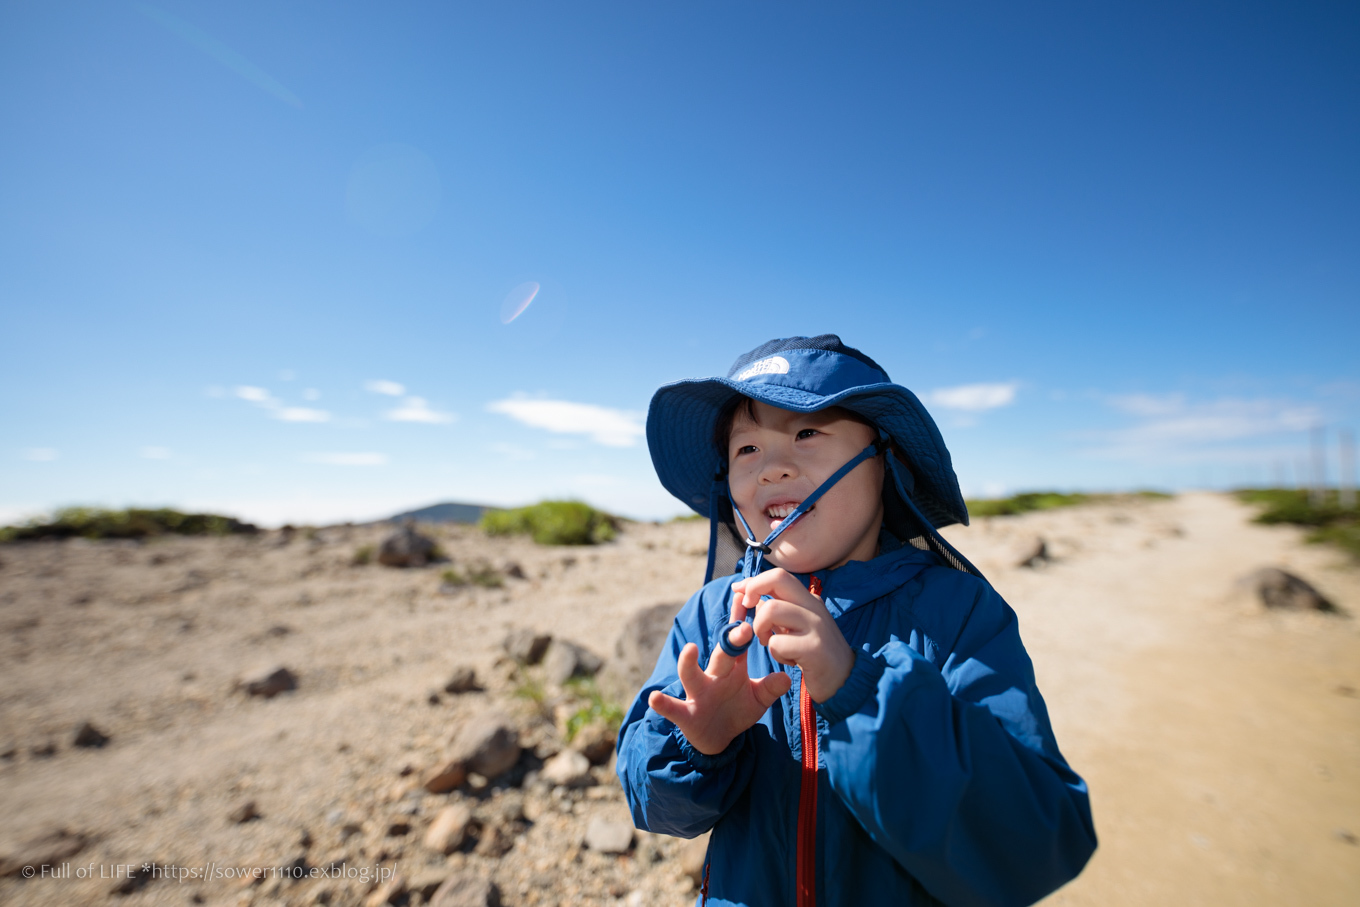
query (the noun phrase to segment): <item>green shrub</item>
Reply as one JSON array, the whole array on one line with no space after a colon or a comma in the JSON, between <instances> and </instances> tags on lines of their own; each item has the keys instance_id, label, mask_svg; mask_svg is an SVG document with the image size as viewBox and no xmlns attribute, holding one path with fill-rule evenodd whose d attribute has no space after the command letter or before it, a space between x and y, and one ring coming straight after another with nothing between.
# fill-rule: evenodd
<instances>
[{"instance_id":1,"label":"green shrub","mask_svg":"<svg viewBox=\"0 0 1360 907\"><path fill-rule=\"evenodd\" d=\"M1360 560L1360 509L1342 507L1337 492L1327 491L1317 503L1309 491L1293 489L1246 489L1238 492L1237 497L1244 502L1263 506L1253 521L1269 525L1286 524L1307 527L1313 530L1306 538L1308 542L1333 544Z\"/></svg>"},{"instance_id":2,"label":"green shrub","mask_svg":"<svg viewBox=\"0 0 1360 907\"><path fill-rule=\"evenodd\" d=\"M351 565L356 566L364 566L371 563L375 554L375 546L371 545L364 545L356 549L351 559Z\"/></svg>"},{"instance_id":3,"label":"green shrub","mask_svg":"<svg viewBox=\"0 0 1360 907\"><path fill-rule=\"evenodd\" d=\"M487 511L479 523L487 535L498 536L529 534L536 543L554 545L584 545L601 543L614 539L618 526L618 519L578 501L544 501L527 507L505 510Z\"/></svg>"},{"instance_id":4,"label":"green shrub","mask_svg":"<svg viewBox=\"0 0 1360 907\"><path fill-rule=\"evenodd\" d=\"M140 539L169 534L196 536L206 535L251 534L259 531L257 527L231 517L205 513L185 513L166 508L154 509L131 508L123 510L108 510L100 508L73 507L59 510L46 522L35 520L24 525L0 528L0 541L23 541L80 537L90 539Z\"/></svg>"},{"instance_id":5,"label":"green shrub","mask_svg":"<svg viewBox=\"0 0 1360 907\"><path fill-rule=\"evenodd\" d=\"M971 517L1005 516L1091 503L1106 503L1130 497L1153 500L1171 498L1168 494L1152 491L1138 491L1128 495L1045 492L1031 492L1018 494L1008 498L967 500L966 504Z\"/></svg>"},{"instance_id":6,"label":"green shrub","mask_svg":"<svg viewBox=\"0 0 1360 907\"><path fill-rule=\"evenodd\" d=\"M598 690L594 678L573 678L567 682L566 688L578 698L586 700L586 704L573 713L566 723L566 738L569 743L581 729L597 719L603 719L613 732L617 732L625 715L621 706L604 699Z\"/></svg>"},{"instance_id":7,"label":"green shrub","mask_svg":"<svg viewBox=\"0 0 1360 907\"><path fill-rule=\"evenodd\" d=\"M468 566L464 574L453 568L445 569L441 574L441 579L444 584L457 587L471 584L487 588L500 588L504 586L504 576L487 562L480 561Z\"/></svg>"}]
</instances>

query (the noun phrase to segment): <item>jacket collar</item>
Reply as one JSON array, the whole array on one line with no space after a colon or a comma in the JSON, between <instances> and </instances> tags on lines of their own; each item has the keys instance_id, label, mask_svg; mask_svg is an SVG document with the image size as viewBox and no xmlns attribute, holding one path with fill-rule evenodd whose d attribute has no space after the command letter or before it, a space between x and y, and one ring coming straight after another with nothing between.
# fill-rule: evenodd
<instances>
[{"instance_id":1,"label":"jacket collar","mask_svg":"<svg viewBox=\"0 0 1360 907\"><path fill-rule=\"evenodd\" d=\"M888 594L905 584L926 568L939 565L941 560L932 552L924 551L902 543L884 530L881 547L883 553L869 561L852 561L834 570L819 571L815 574L822 580L822 599L828 610L834 618ZM806 583L808 577L799 577Z\"/></svg>"}]
</instances>

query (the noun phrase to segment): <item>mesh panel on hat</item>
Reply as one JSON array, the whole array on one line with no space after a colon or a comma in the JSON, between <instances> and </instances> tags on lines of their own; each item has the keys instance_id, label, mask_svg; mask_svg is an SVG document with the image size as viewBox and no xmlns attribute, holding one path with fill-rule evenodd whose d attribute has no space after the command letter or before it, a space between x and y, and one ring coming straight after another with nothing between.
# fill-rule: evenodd
<instances>
[{"instance_id":1,"label":"mesh panel on hat","mask_svg":"<svg viewBox=\"0 0 1360 907\"><path fill-rule=\"evenodd\" d=\"M739 357L728 372L728 377L733 377L749 364L780 352L791 350L827 350L850 356L883 373L886 382L891 380L884 369L870 357L857 349L844 344L836 334L824 334L813 337L793 337L772 340Z\"/></svg>"}]
</instances>

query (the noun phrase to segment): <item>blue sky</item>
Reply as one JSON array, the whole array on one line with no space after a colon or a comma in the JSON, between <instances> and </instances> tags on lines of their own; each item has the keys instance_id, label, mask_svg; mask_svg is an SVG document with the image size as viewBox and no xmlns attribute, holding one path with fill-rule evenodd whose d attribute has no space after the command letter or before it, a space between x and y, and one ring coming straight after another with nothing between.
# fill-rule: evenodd
<instances>
[{"instance_id":1,"label":"blue sky","mask_svg":"<svg viewBox=\"0 0 1360 907\"><path fill-rule=\"evenodd\" d=\"M1360 7L1336 3L955 4L661 3L70 3L0 2L0 521L74 503L211 508L270 523L362 519L446 499L505 504L569 495L639 518L681 512L655 481L639 426L653 390L674 378L723 372L738 354L771 337L836 332L926 399L942 428L966 492L1216 486L1294 477L1316 424L1334 455L1340 432L1360 428ZM509 325L499 318L508 296L538 283L532 303Z\"/></svg>"}]
</instances>

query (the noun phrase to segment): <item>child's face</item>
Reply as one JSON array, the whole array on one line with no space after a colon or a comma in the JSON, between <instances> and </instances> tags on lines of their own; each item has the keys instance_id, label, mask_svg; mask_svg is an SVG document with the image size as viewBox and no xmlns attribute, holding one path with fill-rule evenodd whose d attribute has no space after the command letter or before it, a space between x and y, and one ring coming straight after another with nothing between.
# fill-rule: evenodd
<instances>
[{"instance_id":1,"label":"child's face","mask_svg":"<svg viewBox=\"0 0 1360 907\"><path fill-rule=\"evenodd\" d=\"M729 480L733 500L760 541L824 481L876 439L874 429L847 416L846 411L835 407L812 413L797 413L754 401L755 421L750 419L744 406L737 409L728 446ZM869 560L877 554L878 536L883 516L881 494L884 479L882 457L873 457L859 464L822 496L812 508L776 540L767 559L791 572L804 573L840 566L850 560Z\"/></svg>"}]
</instances>

